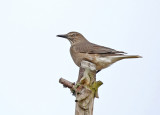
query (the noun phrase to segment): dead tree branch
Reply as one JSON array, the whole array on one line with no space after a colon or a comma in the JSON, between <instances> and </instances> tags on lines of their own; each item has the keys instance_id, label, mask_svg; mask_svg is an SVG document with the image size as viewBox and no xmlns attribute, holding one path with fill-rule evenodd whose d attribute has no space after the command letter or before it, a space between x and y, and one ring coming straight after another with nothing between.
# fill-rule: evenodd
<instances>
[{"instance_id":1,"label":"dead tree branch","mask_svg":"<svg viewBox=\"0 0 160 115\"><path fill-rule=\"evenodd\" d=\"M60 78L59 82L64 86L70 89L72 93L76 96L76 101L75 99L76 104L75 115L93 115L93 110L94 98L97 97L98 99L98 87L102 85L103 83L100 81L96 81L96 68L95 64L92 63L87 61L82 61L81 63L81 67L80 67L78 79L76 83L76 84L62 78Z\"/></svg>"}]
</instances>

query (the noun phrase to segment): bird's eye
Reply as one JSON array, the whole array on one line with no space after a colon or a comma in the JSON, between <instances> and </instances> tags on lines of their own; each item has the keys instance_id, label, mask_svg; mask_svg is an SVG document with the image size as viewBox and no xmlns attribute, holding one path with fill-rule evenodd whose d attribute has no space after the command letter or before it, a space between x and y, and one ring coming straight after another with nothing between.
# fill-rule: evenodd
<instances>
[{"instance_id":1,"label":"bird's eye","mask_svg":"<svg viewBox=\"0 0 160 115\"><path fill-rule=\"evenodd\" d=\"M70 36L74 37L77 35L73 34Z\"/></svg>"}]
</instances>

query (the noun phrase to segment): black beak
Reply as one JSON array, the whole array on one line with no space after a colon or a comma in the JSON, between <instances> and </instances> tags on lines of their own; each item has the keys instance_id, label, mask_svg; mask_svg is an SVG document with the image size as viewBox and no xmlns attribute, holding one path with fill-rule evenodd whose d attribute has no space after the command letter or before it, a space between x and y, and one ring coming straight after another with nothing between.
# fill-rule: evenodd
<instances>
[{"instance_id":1,"label":"black beak","mask_svg":"<svg viewBox=\"0 0 160 115\"><path fill-rule=\"evenodd\" d=\"M67 38L68 37L67 34L62 34L64 35L57 35L57 37Z\"/></svg>"}]
</instances>

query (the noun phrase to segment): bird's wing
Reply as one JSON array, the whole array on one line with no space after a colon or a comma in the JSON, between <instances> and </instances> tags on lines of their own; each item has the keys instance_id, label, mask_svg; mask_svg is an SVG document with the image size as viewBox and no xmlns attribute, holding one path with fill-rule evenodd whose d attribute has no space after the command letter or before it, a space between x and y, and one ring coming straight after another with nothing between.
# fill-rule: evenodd
<instances>
[{"instance_id":1,"label":"bird's wing","mask_svg":"<svg viewBox=\"0 0 160 115\"><path fill-rule=\"evenodd\" d=\"M98 45L91 43L82 43L84 44L80 43L82 44L77 44L74 46L73 47L76 52L82 53L97 54L125 54L125 52L121 51L117 51L113 49L106 47Z\"/></svg>"}]
</instances>

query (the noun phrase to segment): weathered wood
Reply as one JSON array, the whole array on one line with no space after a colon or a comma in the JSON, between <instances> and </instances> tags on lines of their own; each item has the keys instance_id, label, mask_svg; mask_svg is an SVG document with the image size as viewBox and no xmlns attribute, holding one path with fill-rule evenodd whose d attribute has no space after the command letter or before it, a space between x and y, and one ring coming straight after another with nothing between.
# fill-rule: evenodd
<instances>
[{"instance_id":1,"label":"weathered wood","mask_svg":"<svg viewBox=\"0 0 160 115\"><path fill-rule=\"evenodd\" d=\"M76 83L78 83L83 76L83 74L85 70L84 68L80 67L79 69L79 73L78 78Z\"/></svg>"},{"instance_id":2,"label":"weathered wood","mask_svg":"<svg viewBox=\"0 0 160 115\"><path fill-rule=\"evenodd\" d=\"M76 84L62 78L60 78L59 81L59 83L63 84L64 87L73 88L73 86Z\"/></svg>"},{"instance_id":3,"label":"weathered wood","mask_svg":"<svg viewBox=\"0 0 160 115\"><path fill-rule=\"evenodd\" d=\"M71 89L72 93L76 96L76 101L75 99L76 104L75 115L93 115L93 111L94 99L96 96L98 99L98 87L102 85L103 83L100 81L96 81L96 66L92 63L87 61L83 61L82 60L81 65L79 72L78 80L77 80L76 84L73 83L62 78L60 78L59 82L65 86Z\"/></svg>"},{"instance_id":4,"label":"weathered wood","mask_svg":"<svg viewBox=\"0 0 160 115\"><path fill-rule=\"evenodd\" d=\"M88 71L85 73L86 69L83 74L84 74L84 75L79 82L81 86L84 86L79 90L80 91L76 93L76 104L75 115L93 115L93 108L95 95L95 91L93 90L92 89L92 85L95 81L95 78L96 72ZM86 75L87 74L89 75Z\"/></svg>"}]
</instances>

